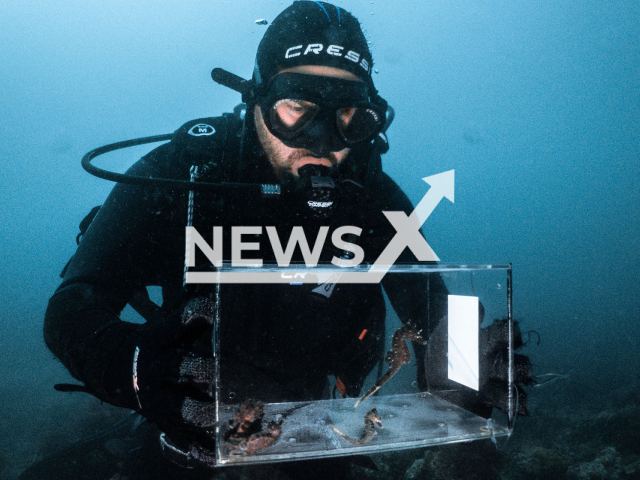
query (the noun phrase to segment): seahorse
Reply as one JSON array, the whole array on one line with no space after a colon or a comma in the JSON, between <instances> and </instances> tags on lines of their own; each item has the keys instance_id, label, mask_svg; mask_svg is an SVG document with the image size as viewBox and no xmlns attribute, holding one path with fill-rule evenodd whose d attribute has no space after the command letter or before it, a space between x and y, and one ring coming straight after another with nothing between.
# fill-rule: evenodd
<instances>
[{"instance_id":1,"label":"seahorse","mask_svg":"<svg viewBox=\"0 0 640 480\"><path fill-rule=\"evenodd\" d=\"M372 439L375 434L375 426L377 423L381 429L382 427L381 420L375 407L365 415L364 420L365 424L362 436L359 440L355 440L351 438L332 425L330 427L337 433L350 442L356 445L360 445L364 444L368 442Z\"/></svg>"},{"instance_id":2,"label":"seahorse","mask_svg":"<svg viewBox=\"0 0 640 480\"><path fill-rule=\"evenodd\" d=\"M240 445L231 447L233 450L230 455L252 455L258 451L269 447L276 443L280 436L283 420L270 423L265 432L264 431L252 434L247 440L243 441Z\"/></svg>"},{"instance_id":3,"label":"seahorse","mask_svg":"<svg viewBox=\"0 0 640 480\"><path fill-rule=\"evenodd\" d=\"M420 334L412 324L405 324L397 329L393 335L392 340L391 350L386 353L385 361L391 366L388 370L365 395L358 400L354 406L354 409L367 398L372 395L377 391L396 374L403 365L410 363L411 357L410 351L408 346L406 340L416 341L424 344L425 342Z\"/></svg>"},{"instance_id":4,"label":"seahorse","mask_svg":"<svg viewBox=\"0 0 640 480\"><path fill-rule=\"evenodd\" d=\"M229 433L230 438L240 438L249 435L252 429L261 427L262 419L264 415L264 405L262 402L247 398L235 413L234 418L229 424Z\"/></svg>"}]
</instances>

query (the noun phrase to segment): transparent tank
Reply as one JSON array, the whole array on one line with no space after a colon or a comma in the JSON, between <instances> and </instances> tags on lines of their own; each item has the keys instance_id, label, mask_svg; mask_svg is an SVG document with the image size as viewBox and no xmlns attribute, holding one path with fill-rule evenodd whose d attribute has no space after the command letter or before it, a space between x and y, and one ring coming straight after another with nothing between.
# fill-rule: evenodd
<instances>
[{"instance_id":1,"label":"transparent tank","mask_svg":"<svg viewBox=\"0 0 640 480\"><path fill-rule=\"evenodd\" d=\"M251 293L264 290L264 284L269 284L287 299L319 292L319 302L345 285L367 292L365 285L375 283L369 271L362 267L270 268L221 268L217 273L213 346L216 365L216 458L218 465L252 464L381 452L506 436L510 435L517 401L513 380L513 340L510 266L404 265L390 267L386 275L405 276L404 281L426 286L420 298L408 296L403 301L426 305L434 301L443 302L438 317L427 312L414 329L403 325L385 293L384 298L384 321L374 341L364 342L373 333L364 328L358 337L367 348L362 351L353 350L354 357L367 358L368 362L355 362L368 373L362 382L351 382L349 390L332 367L333 358L326 358L316 352L319 336L328 335L317 317L321 303L298 316L315 320L291 332L272 332L269 324L261 325L260 320L280 308L269 295ZM507 373L508 381L505 385L506 415L494 410L491 416L468 406L483 395L486 379L481 367L483 351L481 329L495 322L509 320L504 340L508 345ZM290 377L273 379L268 372L291 369L297 367L316 379L309 384L325 383L323 391L312 393L300 388L282 388ZM245 322L248 327L264 329L264 344L273 344L272 350L240 342ZM428 288L439 276L444 280L448 291L437 300ZM242 300L227 300L226 290L244 288ZM346 312L337 322L348 325L352 317ZM294 342L298 350L286 350ZM317 357L317 365L307 363ZM326 357L334 355L329 347Z\"/></svg>"}]
</instances>

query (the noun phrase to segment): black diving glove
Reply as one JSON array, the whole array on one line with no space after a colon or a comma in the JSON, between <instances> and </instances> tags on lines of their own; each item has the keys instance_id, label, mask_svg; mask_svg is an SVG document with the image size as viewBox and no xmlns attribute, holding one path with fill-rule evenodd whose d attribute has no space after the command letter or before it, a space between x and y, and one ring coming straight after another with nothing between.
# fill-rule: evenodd
<instances>
[{"instance_id":1,"label":"black diving glove","mask_svg":"<svg viewBox=\"0 0 640 480\"><path fill-rule=\"evenodd\" d=\"M509 369L509 323L507 319L494 321L489 327L479 329L479 391L472 390L448 379L447 350L448 346L446 321L440 322L429 338L429 355L425 356L425 377L422 386L448 401L484 418L489 418L494 407L508 414L510 401L517 415L528 415L526 393L522 387L533 383L531 375L531 364L528 357L522 354L514 353L514 377L510 400L508 375ZM514 340L513 350L519 350L523 345L522 338L518 323L511 321Z\"/></svg>"},{"instance_id":2,"label":"black diving glove","mask_svg":"<svg viewBox=\"0 0 640 480\"><path fill-rule=\"evenodd\" d=\"M161 437L161 445L174 461L185 466L203 465L214 466L215 401L213 388L215 372L211 345L213 316L208 299L196 298L188 303L180 319L168 319L141 326L140 334L135 336L133 352L129 361L131 376L131 392L135 398L130 397L126 403L133 404L133 408L149 421L156 424L164 433Z\"/></svg>"},{"instance_id":3,"label":"black diving glove","mask_svg":"<svg viewBox=\"0 0 640 480\"><path fill-rule=\"evenodd\" d=\"M497 408L506 413L509 409L509 390L508 386L509 374L509 320L495 320L490 326L480 329L480 401L488 406ZM513 358L514 369L512 399L516 414L523 416L528 415L527 404L527 395L522 386L532 385L533 381L531 375L531 362L526 355L514 353ZM513 350L517 350L523 347L522 335L518 323L512 321L511 324L514 341Z\"/></svg>"}]
</instances>

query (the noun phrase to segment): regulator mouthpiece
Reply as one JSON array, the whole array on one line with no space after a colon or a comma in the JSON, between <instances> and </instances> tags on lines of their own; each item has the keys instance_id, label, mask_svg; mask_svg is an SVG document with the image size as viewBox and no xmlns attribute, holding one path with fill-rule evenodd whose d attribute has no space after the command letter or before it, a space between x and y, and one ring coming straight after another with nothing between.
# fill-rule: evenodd
<instances>
[{"instance_id":1,"label":"regulator mouthpiece","mask_svg":"<svg viewBox=\"0 0 640 480\"><path fill-rule=\"evenodd\" d=\"M340 189L333 179L328 175L330 170L328 167L312 164L301 167L298 171L298 177L291 176L283 182L288 185L292 201L296 204L297 210L307 218L312 218L318 220L325 220L330 218L336 210L340 194Z\"/></svg>"}]
</instances>

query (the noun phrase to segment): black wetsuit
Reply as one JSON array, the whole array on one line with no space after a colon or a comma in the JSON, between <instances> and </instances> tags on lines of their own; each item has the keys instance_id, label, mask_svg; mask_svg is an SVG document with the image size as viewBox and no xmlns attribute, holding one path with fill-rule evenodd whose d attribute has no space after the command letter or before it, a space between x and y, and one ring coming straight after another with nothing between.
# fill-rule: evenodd
<instances>
[{"instance_id":1,"label":"black wetsuit","mask_svg":"<svg viewBox=\"0 0 640 480\"><path fill-rule=\"evenodd\" d=\"M158 315L170 314L184 297L183 276L188 194L163 188L117 184L83 238L48 309L44 328L47 345L78 380L100 399L119 406L136 409L131 386L132 347L141 326L119 320L122 308L149 285L162 286L163 308ZM403 322L414 321L426 336L441 317L447 290L439 276L386 274L381 284L359 285L337 284L328 295L314 292L318 285L223 285L221 307L228 320L222 327L222 350L228 359L275 381L291 399L320 398L326 387L328 374L339 376L348 395L357 396L364 378L378 361L384 342L385 306L382 287ZM260 242L260 250L243 252L246 257L261 258L266 264L275 260L264 226L276 226L284 246L294 225L302 225L312 245L319 225L331 226L319 261L327 262L340 253L330 242L331 232L339 226L352 225L363 228L357 242L365 251L365 262L373 263L396 233L382 212L403 210L408 214L414 209L403 191L380 169L362 168L377 160L370 144L354 150L335 175L342 192L338 208L329 220L317 220L300 213L295 203L249 196L234 196L199 193L195 196L194 226L211 245L213 226L223 226L225 260L230 258L230 234L233 226L263 226L262 235L249 241ZM189 179L190 165L200 165L201 180L215 182L278 183L251 127L243 131L243 122L233 115L226 116L189 122L176 132L172 141L150 152L132 167L129 173L147 177ZM212 135L194 136L188 133L198 122L210 125L217 131ZM398 261L412 261L413 257L407 249ZM197 263L208 263L198 252ZM293 260L302 260L298 249ZM254 124L250 114L246 125Z\"/></svg>"}]
</instances>

